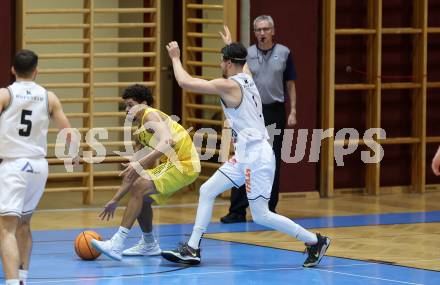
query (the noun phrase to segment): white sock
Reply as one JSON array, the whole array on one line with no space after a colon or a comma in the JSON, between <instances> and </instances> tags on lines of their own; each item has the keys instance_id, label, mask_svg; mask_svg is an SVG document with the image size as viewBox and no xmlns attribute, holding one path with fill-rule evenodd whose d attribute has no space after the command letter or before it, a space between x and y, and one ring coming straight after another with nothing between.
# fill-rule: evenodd
<instances>
[{"instance_id":1,"label":"white sock","mask_svg":"<svg viewBox=\"0 0 440 285\"><path fill-rule=\"evenodd\" d=\"M22 280L23 285L26 285L26 283L28 276L28 270L24 270L20 269L19 272L19 278L21 282Z\"/></svg>"},{"instance_id":2,"label":"white sock","mask_svg":"<svg viewBox=\"0 0 440 285\"><path fill-rule=\"evenodd\" d=\"M9 279L5 281L5 285L20 285L20 280L18 279Z\"/></svg>"},{"instance_id":3,"label":"white sock","mask_svg":"<svg viewBox=\"0 0 440 285\"><path fill-rule=\"evenodd\" d=\"M126 239L130 230L121 226L120 226L118 230L112 238L113 244L118 247L122 248L124 245Z\"/></svg>"},{"instance_id":4,"label":"white sock","mask_svg":"<svg viewBox=\"0 0 440 285\"><path fill-rule=\"evenodd\" d=\"M151 243L155 242L155 238L153 232L147 232L149 233L144 232L143 233L142 237L146 244L147 243Z\"/></svg>"},{"instance_id":5,"label":"white sock","mask_svg":"<svg viewBox=\"0 0 440 285\"><path fill-rule=\"evenodd\" d=\"M274 213L269 211L268 206L268 201L262 198L257 199L249 202L250 207L252 215L254 222L267 227L271 228L289 235L298 239L302 241L307 244L317 244L317 235L305 229L291 220L283 216Z\"/></svg>"},{"instance_id":6,"label":"white sock","mask_svg":"<svg viewBox=\"0 0 440 285\"><path fill-rule=\"evenodd\" d=\"M298 224L299 230L298 228L297 238L302 241L306 244L309 245L315 245L318 241L317 236L316 234L305 229L299 225Z\"/></svg>"},{"instance_id":7,"label":"white sock","mask_svg":"<svg viewBox=\"0 0 440 285\"><path fill-rule=\"evenodd\" d=\"M189 246L194 249L198 249L201 238L206 231L212 216L212 211L216 197L220 194L234 186L230 180L222 173L218 171L216 171L213 176L206 181L200 188L200 193L195 224L190 238L188 242Z\"/></svg>"},{"instance_id":8,"label":"white sock","mask_svg":"<svg viewBox=\"0 0 440 285\"><path fill-rule=\"evenodd\" d=\"M196 228L194 225L193 231L189 240L188 243L189 246L194 249L198 249L199 247L200 241L205 231L201 228Z\"/></svg>"}]
</instances>

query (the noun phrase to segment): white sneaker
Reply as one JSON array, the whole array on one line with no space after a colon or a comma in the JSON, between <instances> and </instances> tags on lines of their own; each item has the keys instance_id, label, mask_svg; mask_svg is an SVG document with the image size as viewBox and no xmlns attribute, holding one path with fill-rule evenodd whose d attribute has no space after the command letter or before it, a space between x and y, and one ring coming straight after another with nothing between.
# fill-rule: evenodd
<instances>
[{"instance_id":1,"label":"white sneaker","mask_svg":"<svg viewBox=\"0 0 440 285\"><path fill-rule=\"evenodd\" d=\"M98 251L112 259L119 261L122 260L122 254L121 249L119 249L114 245L112 240L102 241L100 241L93 239L91 241L92 246Z\"/></svg>"},{"instance_id":2,"label":"white sneaker","mask_svg":"<svg viewBox=\"0 0 440 285\"><path fill-rule=\"evenodd\" d=\"M135 245L132 247L125 250L124 250L122 254L126 256L150 256L159 255L161 254L161 250L156 240L150 243L146 243L142 237L139 242Z\"/></svg>"}]
</instances>

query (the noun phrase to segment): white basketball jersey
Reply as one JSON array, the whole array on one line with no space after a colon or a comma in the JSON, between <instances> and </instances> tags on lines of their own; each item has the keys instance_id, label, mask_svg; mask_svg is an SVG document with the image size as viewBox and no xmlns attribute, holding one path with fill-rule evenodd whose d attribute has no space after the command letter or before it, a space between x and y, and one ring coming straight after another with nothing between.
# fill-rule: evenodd
<instances>
[{"instance_id":1,"label":"white basketball jersey","mask_svg":"<svg viewBox=\"0 0 440 285\"><path fill-rule=\"evenodd\" d=\"M10 95L10 104L3 111L0 115L0 158L34 158L45 157L47 152L47 135L50 117L49 112L48 97L46 89L35 83L30 81L13 82L8 88Z\"/></svg>"},{"instance_id":2,"label":"white basketball jersey","mask_svg":"<svg viewBox=\"0 0 440 285\"><path fill-rule=\"evenodd\" d=\"M269 139L267 131L265 127L264 119L262 111L262 105L260 95L256 86L252 78L248 75L244 73L240 73L228 78L237 82L240 86L242 93L242 101L237 108L227 108L222 101L222 106L226 117L232 130L232 136L236 152L243 150L254 142L265 141Z\"/></svg>"}]
</instances>

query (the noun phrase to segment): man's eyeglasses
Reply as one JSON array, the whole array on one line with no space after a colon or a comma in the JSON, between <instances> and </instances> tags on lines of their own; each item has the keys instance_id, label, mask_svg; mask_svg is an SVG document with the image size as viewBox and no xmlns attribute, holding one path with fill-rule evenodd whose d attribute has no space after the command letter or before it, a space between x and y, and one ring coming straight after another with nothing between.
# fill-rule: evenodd
<instances>
[{"instance_id":1,"label":"man's eyeglasses","mask_svg":"<svg viewBox=\"0 0 440 285\"><path fill-rule=\"evenodd\" d=\"M265 33L268 32L273 28L271 27L266 27L262 28L254 29L254 32L258 33L265 32Z\"/></svg>"}]
</instances>

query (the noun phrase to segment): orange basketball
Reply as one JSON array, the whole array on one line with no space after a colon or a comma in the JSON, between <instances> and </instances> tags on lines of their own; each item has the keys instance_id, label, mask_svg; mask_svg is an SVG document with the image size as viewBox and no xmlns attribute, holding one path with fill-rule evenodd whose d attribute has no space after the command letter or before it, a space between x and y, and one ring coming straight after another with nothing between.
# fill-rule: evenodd
<instances>
[{"instance_id":1,"label":"orange basketball","mask_svg":"<svg viewBox=\"0 0 440 285\"><path fill-rule=\"evenodd\" d=\"M97 233L93 231L83 231L76 237L74 246L76 254L82 259L85 260L94 260L98 257L99 257L101 253L97 251L92 247L91 243L91 239L102 240L101 236Z\"/></svg>"}]
</instances>

